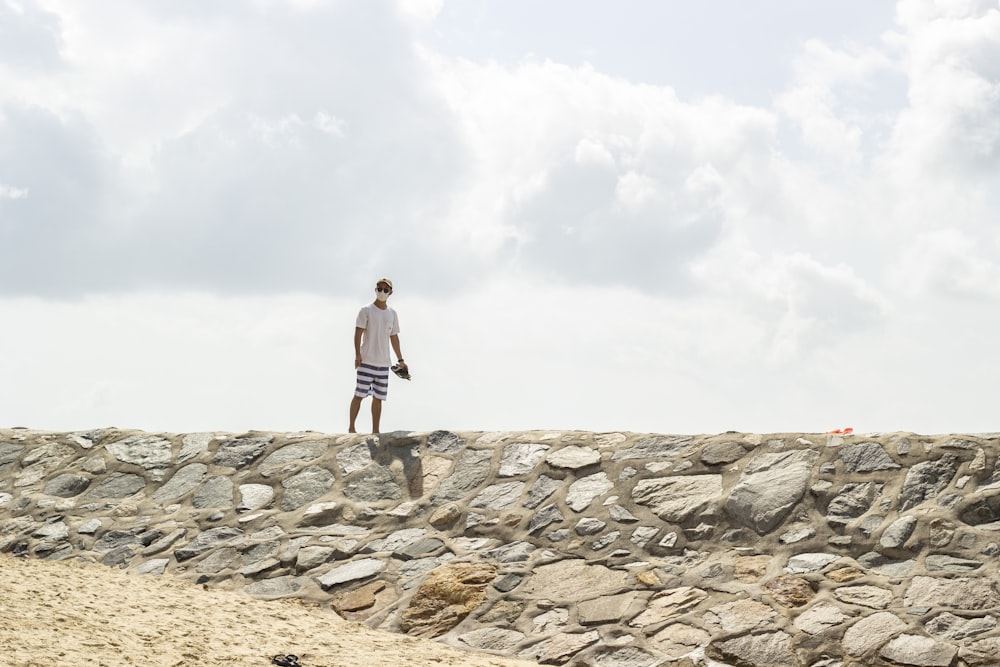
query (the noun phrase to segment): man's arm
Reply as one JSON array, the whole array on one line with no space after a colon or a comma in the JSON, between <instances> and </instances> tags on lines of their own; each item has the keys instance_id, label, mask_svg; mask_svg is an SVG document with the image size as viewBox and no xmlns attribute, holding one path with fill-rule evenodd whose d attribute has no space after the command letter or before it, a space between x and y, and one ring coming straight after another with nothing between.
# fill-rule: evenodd
<instances>
[{"instance_id":1,"label":"man's arm","mask_svg":"<svg viewBox=\"0 0 1000 667\"><path fill-rule=\"evenodd\" d=\"M398 334L390 336L391 345L396 355L398 361L399 361L405 365L401 352Z\"/></svg>"},{"instance_id":2,"label":"man's arm","mask_svg":"<svg viewBox=\"0 0 1000 667\"><path fill-rule=\"evenodd\" d=\"M355 361L355 369L359 368L361 364L361 342L364 329L360 327L356 327L354 337Z\"/></svg>"}]
</instances>

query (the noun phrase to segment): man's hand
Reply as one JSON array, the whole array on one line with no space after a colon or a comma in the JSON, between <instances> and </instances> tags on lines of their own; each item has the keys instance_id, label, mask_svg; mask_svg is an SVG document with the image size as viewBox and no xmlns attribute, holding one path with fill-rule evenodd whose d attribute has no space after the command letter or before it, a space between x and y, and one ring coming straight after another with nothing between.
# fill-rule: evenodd
<instances>
[{"instance_id":1,"label":"man's hand","mask_svg":"<svg viewBox=\"0 0 1000 667\"><path fill-rule=\"evenodd\" d=\"M357 369L361 366L362 360L360 355L357 355L355 358L354 366L356 370Z\"/></svg>"}]
</instances>

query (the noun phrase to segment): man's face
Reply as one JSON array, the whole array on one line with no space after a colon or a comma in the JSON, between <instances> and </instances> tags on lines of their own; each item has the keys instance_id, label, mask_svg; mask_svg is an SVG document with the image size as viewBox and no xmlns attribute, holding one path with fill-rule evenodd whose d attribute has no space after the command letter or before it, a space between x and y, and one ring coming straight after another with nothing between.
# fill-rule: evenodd
<instances>
[{"instance_id":1,"label":"man's face","mask_svg":"<svg viewBox=\"0 0 1000 667\"><path fill-rule=\"evenodd\" d=\"M387 296L391 294L392 290L390 286L383 282L379 282L376 286L376 294L382 293Z\"/></svg>"}]
</instances>

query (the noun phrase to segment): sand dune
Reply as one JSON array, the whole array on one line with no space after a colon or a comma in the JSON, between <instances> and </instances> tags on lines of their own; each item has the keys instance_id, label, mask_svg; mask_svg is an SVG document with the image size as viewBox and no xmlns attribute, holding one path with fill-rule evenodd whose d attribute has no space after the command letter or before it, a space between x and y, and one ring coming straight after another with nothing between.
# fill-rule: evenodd
<instances>
[{"instance_id":1,"label":"sand dune","mask_svg":"<svg viewBox=\"0 0 1000 667\"><path fill-rule=\"evenodd\" d=\"M260 601L238 592L204 588L177 580L133 575L97 564L82 565L69 561L51 562L0 555L0 664L15 667L64 667L141 665L145 667L173 667L203 665L270 665L273 655L295 653L303 667L374 667L384 665L421 665L479 667L527 667L536 663L464 651L434 642L374 630L339 618L332 611L296 600Z\"/></svg>"}]
</instances>

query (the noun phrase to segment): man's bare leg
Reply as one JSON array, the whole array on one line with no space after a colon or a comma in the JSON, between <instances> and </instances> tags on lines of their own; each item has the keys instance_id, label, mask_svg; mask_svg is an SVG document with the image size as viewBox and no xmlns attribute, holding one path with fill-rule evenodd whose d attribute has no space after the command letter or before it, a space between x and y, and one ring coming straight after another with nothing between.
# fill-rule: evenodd
<instances>
[{"instance_id":1,"label":"man's bare leg","mask_svg":"<svg viewBox=\"0 0 1000 667\"><path fill-rule=\"evenodd\" d=\"M380 420L382 404L382 400L373 397L371 410L372 414L372 431L374 435L380 433Z\"/></svg>"},{"instance_id":2,"label":"man's bare leg","mask_svg":"<svg viewBox=\"0 0 1000 667\"><path fill-rule=\"evenodd\" d=\"M350 407L350 418L349 433L356 433L356 420L360 410L361 405L363 398L355 396L352 400Z\"/></svg>"}]
</instances>

